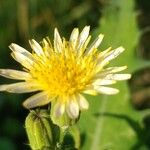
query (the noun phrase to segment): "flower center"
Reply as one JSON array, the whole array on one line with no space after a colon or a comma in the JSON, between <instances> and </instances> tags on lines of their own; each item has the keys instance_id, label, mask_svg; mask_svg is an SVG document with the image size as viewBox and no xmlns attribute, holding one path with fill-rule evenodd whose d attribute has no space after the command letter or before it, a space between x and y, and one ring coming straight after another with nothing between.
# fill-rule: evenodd
<instances>
[{"instance_id":1,"label":"flower center","mask_svg":"<svg viewBox=\"0 0 150 150\"><path fill-rule=\"evenodd\" d=\"M88 55L82 56L84 55L79 55L79 53L71 48L71 46L67 45L65 45L65 47L62 52L57 52L53 50L50 51L48 55L38 56L35 54L34 56L38 63L35 63L31 69L30 70L31 75L32 75L35 82L39 85L42 90L44 90L48 91L50 95L57 96L66 96L75 94L81 92L90 84L92 79L93 79L94 73L94 69L97 61L95 60L94 62L94 54Z\"/></svg>"}]
</instances>

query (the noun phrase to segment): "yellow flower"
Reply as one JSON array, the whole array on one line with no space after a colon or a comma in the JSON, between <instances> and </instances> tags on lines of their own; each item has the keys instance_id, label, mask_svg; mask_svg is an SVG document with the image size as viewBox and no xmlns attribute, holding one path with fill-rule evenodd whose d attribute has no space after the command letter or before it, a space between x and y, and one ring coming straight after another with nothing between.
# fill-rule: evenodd
<instances>
[{"instance_id":1,"label":"yellow flower","mask_svg":"<svg viewBox=\"0 0 150 150\"><path fill-rule=\"evenodd\" d=\"M24 107L29 109L40 106L48 104L51 102L55 102L55 109L56 116L61 116L66 112L71 119L77 118L79 114L79 110L88 109L89 105L83 94L97 95L98 93L107 94L109 95L118 93L118 89L107 87L109 85L116 83L116 81L129 79L131 75L129 74L118 74L116 73L128 68L125 66L104 68L111 60L115 58L124 51L124 47L119 47L113 50L110 48L104 51L100 52L97 49L103 39L103 35L101 34L96 38L92 44L88 47L87 46L91 38L89 34L90 27L86 25L80 34L78 28L75 28L72 32L69 40L62 39L59 34L57 29L55 29L54 34L54 42L52 45L48 37L43 40L40 45L33 39L29 41L33 52L31 53L18 45L13 43L9 46L13 53L11 53L12 57L23 66L23 71L14 70L10 69L0 69L0 75L11 79L20 80L18 83L6 84L0 86L0 91L5 91L15 93L23 93L39 91L36 94L30 97L23 103Z\"/></svg>"}]
</instances>

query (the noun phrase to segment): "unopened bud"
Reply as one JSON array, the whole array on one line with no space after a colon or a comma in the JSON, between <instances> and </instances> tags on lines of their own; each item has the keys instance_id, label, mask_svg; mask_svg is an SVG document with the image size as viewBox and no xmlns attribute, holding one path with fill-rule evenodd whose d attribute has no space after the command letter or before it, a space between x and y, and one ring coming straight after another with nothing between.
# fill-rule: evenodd
<instances>
[{"instance_id":1,"label":"unopened bud","mask_svg":"<svg viewBox=\"0 0 150 150\"><path fill-rule=\"evenodd\" d=\"M47 110L38 110L34 111L32 110L27 117L25 122L25 126L29 141L30 146L32 149L33 150L51 150L53 146L53 141L51 125L50 119Z\"/></svg>"}]
</instances>

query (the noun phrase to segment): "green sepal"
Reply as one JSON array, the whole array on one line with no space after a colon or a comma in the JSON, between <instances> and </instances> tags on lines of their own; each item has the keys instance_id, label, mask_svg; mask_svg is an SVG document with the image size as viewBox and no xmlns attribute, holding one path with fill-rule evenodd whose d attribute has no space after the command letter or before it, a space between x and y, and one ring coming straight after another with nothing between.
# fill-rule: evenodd
<instances>
[{"instance_id":1,"label":"green sepal","mask_svg":"<svg viewBox=\"0 0 150 150\"><path fill-rule=\"evenodd\" d=\"M63 147L60 147L64 150L79 150L80 148L81 143L80 134L78 127L76 125L72 125L74 126L70 126L67 130L63 131L65 130L61 130L61 137L60 135L61 139L61 144L62 142L61 146Z\"/></svg>"},{"instance_id":2,"label":"green sepal","mask_svg":"<svg viewBox=\"0 0 150 150\"><path fill-rule=\"evenodd\" d=\"M34 110L30 111L29 115L26 118L25 122L25 126L27 134L29 141L30 146L32 150L36 150L49 149L49 150L53 149L53 140L52 125L51 121L49 117L49 114L47 110L39 110L39 109L35 111Z\"/></svg>"},{"instance_id":3,"label":"green sepal","mask_svg":"<svg viewBox=\"0 0 150 150\"><path fill-rule=\"evenodd\" d=\"M74 140L75 146L76 149L80 149L81 141L80 137L80 133L79 128L75 125L74 125L69 128L69 132L72 136Z\"/></svg>"}]
</instances>

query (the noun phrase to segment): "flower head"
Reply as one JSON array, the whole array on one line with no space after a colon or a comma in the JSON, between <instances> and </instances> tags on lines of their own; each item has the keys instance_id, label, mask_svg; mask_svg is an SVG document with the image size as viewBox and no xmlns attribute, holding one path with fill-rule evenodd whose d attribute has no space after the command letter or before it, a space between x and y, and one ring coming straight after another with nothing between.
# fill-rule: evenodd
<instances>
[{"instance_id":1,"label":"flower head","mask_svg":"<svg viewBox=\"0 0 150 150\"><path fill-rule=\"evenodd\" d=\"M39 91L37 93L27 99L23 104L28 109L40 106L45 105L51 102L55 102L55 112L57 116L61 116L65 111L70 118L77 118L79 114L79 110L88 109L89 105L83 94L88 94L95 95L99 93L106 94L110 95L118 93L118 89L111 88L107 86L115 83L119 80L125 80L130 78L130 74L120 74L116 73L128 68L126 66L118 67L114 67L104 68L111 60L115 58L124 51L124 47L119 47L113 50L109 48L104 51L100 52L97 49L103 39L103 35L101 33L94 41L91 45L87 47L88 43L90 42L91 36L89 36L90 27L86 25L80 34L79 31L76 27L72 32L69 40L62 39L59 34L57 29L55 29L54 34L54 43L52 44L49 38L44 38L40 45L33 39L29 41L31 47L33 51L31 53L18 45L13 43L10 46L12 57L23 66L23 71L14 70L10 69L0 69L0 75L11 79L20 80L20 82L10 84L0 85L0 91L4 91L16 93L23 93Z\"/></svg>"}]
</instances>

